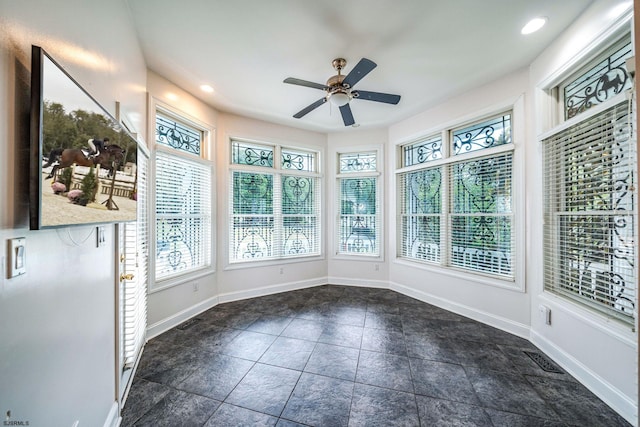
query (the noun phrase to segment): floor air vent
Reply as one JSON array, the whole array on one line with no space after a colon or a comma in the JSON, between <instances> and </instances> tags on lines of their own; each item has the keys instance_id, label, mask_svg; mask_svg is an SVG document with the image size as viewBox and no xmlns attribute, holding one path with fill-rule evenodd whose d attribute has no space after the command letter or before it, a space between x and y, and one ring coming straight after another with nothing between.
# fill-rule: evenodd
<instances>
[{"instance_id":1,"label":"floor air vent","mask_svg":"<svg viewBox=\"0 0 640 427\"><path fill-rule=\"evenodd\" d=\"M561 370L552 362L544 355L538 352L534 352L524 351L524 353L528 356L542 369L547 372L556 373L561 373L559 374L565 373Z\"/></svg>"},{"instance_id":2,"label":"floor air vent","mask_svg":"<svg viewBox=\"0 0 640 427\"><path fill-rule=\"evenodd\" d=\"M197 318L193 318L189 320L188 320L176 327L177 329L181 330L185 330L196 324L201 320Z\"/></svg>"}]
</instances>

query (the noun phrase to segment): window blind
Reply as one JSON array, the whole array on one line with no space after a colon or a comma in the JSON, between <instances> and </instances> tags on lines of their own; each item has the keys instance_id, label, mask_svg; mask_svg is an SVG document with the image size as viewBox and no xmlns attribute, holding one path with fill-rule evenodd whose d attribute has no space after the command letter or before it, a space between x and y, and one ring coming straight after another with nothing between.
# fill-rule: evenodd
<instances>
[{"instance_id":1,"label":"window blind","mask_svg":"<svg viewBox=\"0 0 640 427\"><path fill-rule=\"evenodd\" d=\"M161 151L156 151L156 280L168 278L178 274L209 266L211 262L211 165Z\"/></svg>"},{"instance_id":2,"label":"window blind","mask_svg":"<svg viewBox=\"0 0 640 427\"><path fill-rule=\"evenodd\" d=\"M229 230L229 253L230 261L241 261L274 259L278 250L274 251L275 238L274 234L275 226L274 203L274 174L263 173L232 171L229 193L232 197Z\"/></svg>"},{"instance_id":3,"label":"window blind","mask_svg":"<svg viewBox=\"0 0 640 427\"><path fill-rule=\"evenodd\" d=\"M398 255L403 258L439 263L441 259L440 244L442 213L441 205L442 199L442 167L438 167L409 172L400 173L398 177L399 211L400 216L399 227L400 242Z\"/></svg>"},{"instance_id":4,"label":"window blind","mask_svg":"<svg viewBox=\"0 0 640 427\"><path fill-rule=\"evenodd\" d=\"M318 214L321 210L320 201L320 178L297 175L282 175L281 186L282 191L277 196L281 203L281 209L282 215L280 219L281 223L278 239L282 255L286 257L297 257L320 253L320 218Z\"/></svg>"},{"instance_id":5,"label":"window blind","mask_svg":"<svg viewBox=\"0 0 640 427\"><path fill-rule=\"evenodd\" d=\"M545 290L555 293L633 326L633 314L637 291L636 240L637 232L634 228L636 213L635 169L637 161L630 129L629 102L622 102L543 140L545 189L544 284Z\"/></svg>"},{"instance_id":6,"label":"window blind","mask_svg":"<svg viewBox=\"0 0 640 427\"><path fill-rule=\"evenodd\" d=\"M450 166L450 185L449 262L452 266L510 278L514 278L515 242L513 230L512 187L512 172L513 154L509 152L495 156L480 158L469 161L455 163Z\"/></svg>"}]
</instances>

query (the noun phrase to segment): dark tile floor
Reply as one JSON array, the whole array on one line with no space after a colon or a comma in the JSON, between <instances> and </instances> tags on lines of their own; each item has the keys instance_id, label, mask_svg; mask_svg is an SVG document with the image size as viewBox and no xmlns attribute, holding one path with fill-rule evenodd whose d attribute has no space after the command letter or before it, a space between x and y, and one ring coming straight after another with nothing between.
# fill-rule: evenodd
<instances>
[{"instance_id":1,"label":"dark tile floor","mask_svg":"<svg viewBox=\"0 0 640 427\"><path fill-rule=\"evenodd\" d=\"M329 285L218 305L197 317L196 322L179 326L149 341L145 349L123 412L123 426L394 426L620 426L629 424L567 373L550 373L541 369L523 351L540 351L526 340L389 290Z\"/></svg>"}]
</instances>

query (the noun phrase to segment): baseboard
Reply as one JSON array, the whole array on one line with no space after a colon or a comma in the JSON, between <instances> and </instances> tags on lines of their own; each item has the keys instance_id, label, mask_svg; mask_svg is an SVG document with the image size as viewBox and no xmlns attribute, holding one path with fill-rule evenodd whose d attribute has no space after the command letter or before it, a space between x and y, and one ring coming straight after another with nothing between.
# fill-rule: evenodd
<instances>
[{"instance_id":1,"label":"baseboard","mask_svg":"<svg viewBox=\"0 0 640 427\"><path fill-rule=\"evenodd\" d=\"M319 277L321 278L310 279L302 281L290 282L282 284L274 285L251 289L252 290L234 292L222 294L218 296L220 303L235 301L245 299L252 298L296 290L318 286L327 284L328 282L326 277Z\"/></svg>"},{"instance_id":2,"label":"baseboard","mask_svg":"<svg viewBox=\"0 0 640 427\"><path fill-rule=\"evenodd\" d=\"M220 302L218 295L207 299L198 303L167 318L157 322L147 327L146 334L146 339L149 340L165 332L191 318L215 306Z\"/></svg>"},{"instance_id":3,"label":"baseboard","mask_svg":"<svg viewBox=\"0 0 640 427\"><path fill-rule=\"evenodd\" d=\"M518 336L528 340L530 336L530 326L486 312L421 291L394 282L390 282L390 289L419 300L478 321Z\"/></svg>"},{"instance_id":4,"label":"baseboard","mask_svg":"<svg viewBox=\"0 0 640 427\"><path fill-rule=\"evenodd\" d=\"M106 420L105 419L104 427L118 427L120 424L122 419L121 418L119 412L119 405L117 401L114 401L112 405Z\"/></svg>"},{"instance_id":5,"label":"baseboard","mask_svg":"<svg viewBox=\"0 0 640 427\"><path fill-rule=\"evenodd\" d=\"M550 357L564 369L597 396L634 426L638 425L638 407L637 403L580 362L544 337L533 330L530 330L530 341Z\"/></svg>"},{"instance_id":6,"label":"baseboard","mask_svg":"<svg viewBox=\"0 0 640 427\"><path fill-rule=\"evenodd\" d=\"M327 279L329 284L348 286L365 287L376 288L389 289L389 282L381 280L359 279L331 276Z\"/></svg>"}]
</instances>

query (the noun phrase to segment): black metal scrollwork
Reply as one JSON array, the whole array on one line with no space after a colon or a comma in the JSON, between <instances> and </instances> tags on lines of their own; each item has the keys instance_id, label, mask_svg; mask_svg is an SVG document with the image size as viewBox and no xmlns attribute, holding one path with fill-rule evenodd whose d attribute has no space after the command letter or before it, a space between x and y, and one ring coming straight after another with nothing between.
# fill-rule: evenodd
<instances>
[{"instance_id":1,"label":"black metal scrollwork","mask_svg":"<svg viewBox=\"0 0 640 427\"><path fill-rule=\"evenodd\" d=\"M425 163L429 161L440 159L442 158L442 140L439 138L419 142L409 145L403 147L404 155L404 162L403 166L408 166Z\"/></svg>"},{"instance_id":2,"label":"black metal scrollwork","mask_svg":"<svg viewBox=\"0 0 640 427\"><path fill-rule=\"evenodd\" d=\"M250 147L244 147L243 153L240 157L241 161L238 163L247 165L273 167L273 150L267 149L261 149Z\"/></svg>"},{"instance_id":3,"label":"black metal scrollwork","mask_svg":"<svg viewBox=\"0 0 640 427\"><path fill-rule=\"evenodd\" d=\"M373 171L377 171L377 163L375 154L363 154L360 153L356 154L347 154L341 155L340 162L340 172L350 172Z\"/></svg>"},{"instance_id":4,"label":"black metal scrollwork","mask_svg":"<svg viewBox=\"0 0 640 427\"><path fill-rule=\"evenodd\" d=\"M182 151L200 156L202 134L198 131L187 127L177 122L159 115L156 115L156 138L157 142Z\"/></svg>"},{"instance_id":5,"label":"black metal scrollwork","mask_svg":"<svg viewBox=\"0 0 640 427\"><path fill-rule=\"evenodd\" d=\"M464 129L454 132L453 137L453 149L455 155L461 154L467 152L483 149L501 145L511 143L511 115L507 114L478 124L473 127Z\"/></svg>"},{"instance_id":6,"label":"black metal scrollwork","mask_svg":"<svg viewBox=\"0 0 640 427\"><path fill-rule=\"evenodd\" d=\"M602 103L607 100L620 93L631 86L631 80L626 69L626 59L632 55L631 46L629 42L597 64L565 87L564 91L565 107L565 118L569 119L587 110L595 105Z\"/></svg>"}]
</instances>

